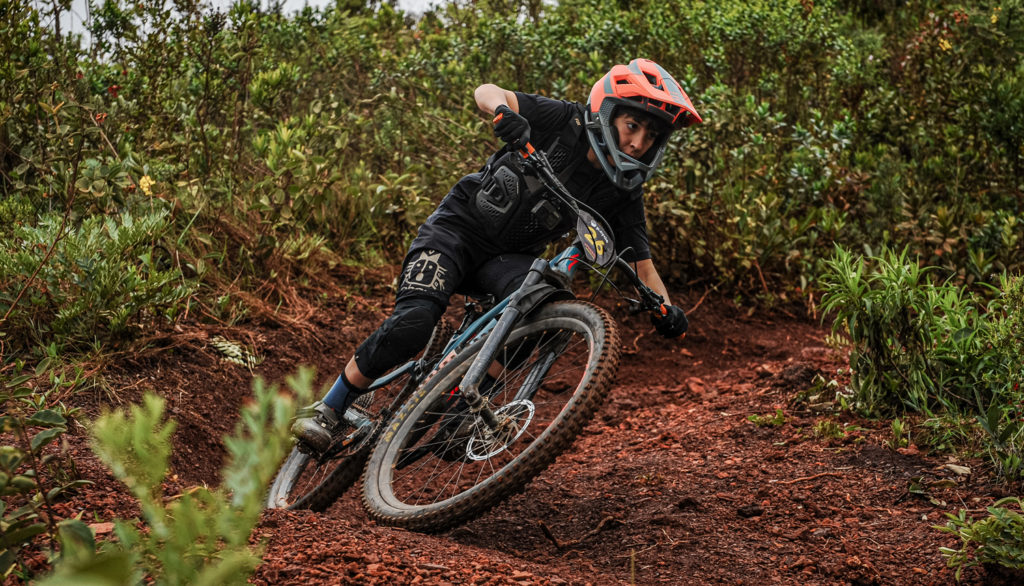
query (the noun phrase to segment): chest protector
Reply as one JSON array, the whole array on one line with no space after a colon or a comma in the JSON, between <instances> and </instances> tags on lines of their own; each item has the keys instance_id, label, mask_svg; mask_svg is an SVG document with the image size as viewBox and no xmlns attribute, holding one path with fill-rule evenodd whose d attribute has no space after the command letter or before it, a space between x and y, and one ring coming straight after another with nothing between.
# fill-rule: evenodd
<instances>
[{"instance_id":1,"label":"chest protector","mask_svg":"<svg viewBox=\"0 0 1024 586\"><path fill-rule=\"evenodd\" d=\"M484 176L479 190L473 197L473 210L487 232L487 236L504 251L530 251L540 247L570 229L574 220L557 200L551 196L536 177L525 173L520 154L506 146L491 157L483 170ZM576 168L585 157L581 150L587 149L586 141L582 140L583 126L583 112L577 107L577 111L559 134L542 147L560 181L565 184Z\"/></svg>"}]
</instances>

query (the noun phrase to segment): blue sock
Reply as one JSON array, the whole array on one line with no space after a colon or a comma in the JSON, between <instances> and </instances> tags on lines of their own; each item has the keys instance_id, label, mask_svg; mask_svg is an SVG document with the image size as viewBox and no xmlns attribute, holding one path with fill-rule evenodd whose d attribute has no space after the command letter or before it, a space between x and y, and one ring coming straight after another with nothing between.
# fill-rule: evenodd
<instances>
[{"instance_id":1,"label":"blue sock","mask_svg":"<svg viewBox=\"0 0 1024 586\"><path fill-rule=\"evenodd\" d=\"M347 378L343 372L323 399L323 403L330 407L339 413L343 413L358 396L360 392Z\"/></svg>"}]
</instances>

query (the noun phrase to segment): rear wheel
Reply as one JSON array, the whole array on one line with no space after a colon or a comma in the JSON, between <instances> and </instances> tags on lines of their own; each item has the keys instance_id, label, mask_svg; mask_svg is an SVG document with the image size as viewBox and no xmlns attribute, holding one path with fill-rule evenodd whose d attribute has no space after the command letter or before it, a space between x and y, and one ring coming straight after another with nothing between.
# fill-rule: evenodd
<instances>
[{"instance_id":1,"label":"rear wheel","mask_svg":"<svg viewBox=\"0 0 1024 586\"><path fill-rule=\"evenodd\" d=\"M370 515L379 522L421 531L439 531L474 518L521 489L567 448L590 418L611 386L619 355L618 333L608 314L592 304L575 301L550 304L538 310L513 330L490 370L494 380L481 386L481 394L487 397L501 424L493 431L468 409L457 388L483 343L479 341L455 357L412 394L386 428L368 460L364 484L364 503Z\"/></svg>"},{"instance_id":2,"label":"rear wheel","mask_svg":"<svg viewBox=\"0 0 1024 586\"><path fill-rule=\"evenodd\" d=\"M315 511L323 511L328 507L358 480L373 443L378 435L379 426L373 416L386 408L391 399L409 383L409 375L404 375L390 385L378 389L359 398L354 405L371 418L366 426L356 429L340 440L324 455L312 454L296 445L288 456L271 485L266 504L267 508L309 509Z\"/></svg>"},{"instance_id":3,"label":"rear wheel","mask_svg":"<svg viewBox=\"0 0 1024 586\"><path fill-rule=\"evenodd\" d=\"M362 396L354 402L354 407L369 419L369 425L351 431L346 437L340 440L324 455L311 454L295 446L282 465L269 490L266 504L266 508L310 509L316 511L324 511L351 486L357 481L362 472L371 449L378 436L381 421L390 416L396 397L409 394L412 390L410 373L399 377L390 383ZM435 327L424 354L429 360L436 360L452 333L452 325L443 319Z\"/></svg>"}]
</instances>

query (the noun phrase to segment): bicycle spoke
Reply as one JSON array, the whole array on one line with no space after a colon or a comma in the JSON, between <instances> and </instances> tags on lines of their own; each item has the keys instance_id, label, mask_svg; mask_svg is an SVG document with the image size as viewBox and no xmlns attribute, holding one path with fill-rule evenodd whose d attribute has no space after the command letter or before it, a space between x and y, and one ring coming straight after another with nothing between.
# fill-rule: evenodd
<instances>
[{"instance_id":1,"label":"bicycle spoke","mask_svg":"<svg viewBox=\"0 0 1024 586\"><path fill-rule=\"evenodd\" d=\"M557 394L541 397L548 380L555 378L565 379L575 369L575 385L581 384L583 367L572 368L572 363L586 363L589 347L588 341L579 334L557 329L521 340L513 347L505 347L495 359L505 367L493 383L498 392L487 393L493 411L505 417L509 429L501 429L498 436L491 434L482 423L469 420L472 415L434 410L426 412L420 418L434 420L429 430L415 429L414 434L423 438L415 447L422 459L414 465L406 465L395 471L395 492L401 492L412 504L436 503L469 489L492 476L536 441L547 426L560 412L570 394L560 400ZM524 418L525 408L518 408L517 402L531 406L529 418ZM446 424L453 429L447 434L440 427ZM474 454L466 453L472 442ZM451 454L456 454L455 461L447 461ZM414 446L406 446L405 451L409 452ZM503 414L502 409L510 406L509 410ZM460 432L469 437L459 437Z\"/></svg>"}]
</instances>

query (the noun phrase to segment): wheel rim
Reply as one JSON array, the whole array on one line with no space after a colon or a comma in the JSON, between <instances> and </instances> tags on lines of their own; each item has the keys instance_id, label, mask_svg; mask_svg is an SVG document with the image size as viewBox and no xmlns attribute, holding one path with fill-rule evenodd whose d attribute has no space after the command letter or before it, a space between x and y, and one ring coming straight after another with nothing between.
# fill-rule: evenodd
<instances>
[{"instance_id":1,"label":"wheel rim","mask_svg":"<svg viewBox=\"0 0 1024 586\"><path fill-rule=\"evenodd\" d=\"M371 434L364 430L362 434L356 430L340 443L344 446L329 457L318 458L295 448L283 467L277 483L272 491L270 505L279 508L306 508L309 500L332 476L341 461L356 455L367 446L367 440Z\"/></svg>"},{"instance_id":2,"label":"wheel rim","mask_svg":"<svg viewBox=\"0 0 1024 586\"><path fill-rule=\"evenodd\" d=\"M335 442L325 456L312 455L296 446L282 466L269 491L267 506L273 508L306 509L322 510L340 493L356 480L374 439L376 435L375 430L378 424L374 423L371 427L352 430L346 437ZM384 409L392 396L407 383L409 376L402 376L387 386L364 395L355 401L355 405L373 415L374 419ZM352 471L353 466L360 470Z\"/></svg>"},{"instance_id":3,"label":"wheel rim","mask_svg":"<svg viewBox=\"0 0 1024 586\"><path fill-rule=\"evenodd\" d=\"M436 384L430 397L420 402L403 423L405 443L393 442L389 445L379 479L380 496L397 509L440 507L500 478L524 455L543 443L549 429L561 420L589 379L588 370L593 360L594 343L589 328L574 317L548 318L515 331L497 358L503 366L494 386L482 393L488 395L493 410L508 427L495 434L471 414L454 389L473 359L466 357Z\"/></svg>"}]
</instances>

